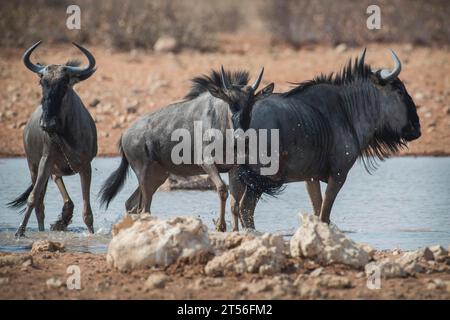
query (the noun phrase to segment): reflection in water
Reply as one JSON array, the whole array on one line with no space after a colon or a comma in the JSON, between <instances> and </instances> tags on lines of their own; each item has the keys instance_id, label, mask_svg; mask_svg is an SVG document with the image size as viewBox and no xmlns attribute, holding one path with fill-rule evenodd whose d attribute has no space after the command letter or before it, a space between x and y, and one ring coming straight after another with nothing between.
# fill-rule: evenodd
<instances>
[{"instance_id":1,"label":"reflection in water","mask_svg":"<svg viewBox=\"0 0 450 320\"><path fill-rule=\"evenodd\" d=\"M450 243L450 158L417 157L419 158L394 158L380 164L379 169L371 175L365 172L363 166L358 164L351 170L346 183L337 198L331 217L332 221L351 238L359 242L364 242L380 249L394 248L411 249L433 244L440 244L447 247ZM119 163L120 158L98 158L93 163L92 197L96 234L92 235L87 233L81 215L81 192L78 176L64 178L68 190L75 204L75 212L69 232L37 232L37 224L34 215L31 217L27 234L29 238L18 240L14 239L14 233L22 218L16 211L7 208L3 205L25 190L30 180L26 160L22 158L0 159L0 251L22 251L29 250L31 243L37 239L47 239L64 242L69 250L105 252L109 241L111 227L123 214L125 201L134 190L137 184L133 174L131 174L126 186L112 203L108 211L99 208L96 196L102 182ZM262 199L256 208L255 221L258 230L281 234L288 237L294 233L298 225L298 213L312 211L303 183L288 184L284 193L277 198ZM209 228L213 228L212 219L216 217L220 202L215 192L205 191L156 192L152 206L152 214L162 218L167 218L179 215L189 215L201 218ZM46 229L55 221L62 208L62 200L54 184L50 180L45 200L46 214ZM231 218L229 208L227 206L227 219L228 227Z\"/></svg>"}]
</instances>

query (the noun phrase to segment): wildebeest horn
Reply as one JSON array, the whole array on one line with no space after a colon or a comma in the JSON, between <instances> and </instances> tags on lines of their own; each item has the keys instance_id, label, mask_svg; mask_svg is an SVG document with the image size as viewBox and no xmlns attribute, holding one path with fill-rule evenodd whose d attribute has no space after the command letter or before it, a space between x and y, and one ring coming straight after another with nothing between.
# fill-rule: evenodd
<instances>
[{"instance_id":1,"label":"wildebeest horn","mask_svg":"<svg viewBox=\"0 0 450 320\"><path fill-rule=\"evenodd\" d=\"M222 85L223 85L225 89L229 89L230 87L227 76L226 75L222 64L221 69L221 75Z\"/></svg>"},{"instance_id":2,"label":"wildebeest horn","mask_svg":"<svg viewBox=\"0 0 450 320\"><path fill-rule=\"evenodd\" d=\"M42 41L38 41L32 46L28 49L26 51L23 56L23 61L26 67L33 72L39 74L41 74L45 67L45 66L36 65L31 62L30 60L30 56L35 49L40 45Z\"/></svg>"},{"instance_id":3,"label":"wildebeest horn","mask_svg":"<svg viewBox=\"0 0 450 320\"><path fill-rule=\"evenodd\" d=\"M255 82L253 83L252 87L254 91L256 91L262 79L262 78L264 71L264 66L261 70L259 75Z\"/></svg>"},{"instance_id":4,"label":"wildebeest horn","mask_svg":"<svg viewBox=\"0 0 450 320\"><path fill-rule=\"evenodd\" d=\"M80 51L82 51L85 56L87 57L89 64L86 68L81 67L67 66L66 65L66 69L69 73L74 74L78 76L82 76L90 73L95 66L96 62L94 57L88 50L74 42L73 41L73 45L77 47Z\"/></svg>"},{"instance_id":5,"label":"wildebeest horn","mask_svg":"<svg viewBox=\"0 0 450 320\"><path fill-rule=\"evenodd\" d=\"M395 66L393 70L391 71L388 69L382 69L380 72L380 78L385 81L389 81L394 79L400 74L401 68L401 64L400 60L397 56L394 51L390 49L392 57L395 63Z\"/></svg>"}]
</instances>

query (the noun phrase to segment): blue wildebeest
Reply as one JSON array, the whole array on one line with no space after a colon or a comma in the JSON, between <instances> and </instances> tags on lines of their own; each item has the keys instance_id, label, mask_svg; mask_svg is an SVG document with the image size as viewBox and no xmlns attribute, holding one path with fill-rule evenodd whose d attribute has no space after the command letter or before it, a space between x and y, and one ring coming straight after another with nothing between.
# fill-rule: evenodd
<instances>
[{"instance_id":1,"label":"blue wildebeest","mask_svg":"<svg viewBox=\"0 0 450 320\"><path fill-rule=\"evenodd\" d=\"M27 205L23 219L17 231L16 236L24 235L29 218L34 207L37 218L39 231L44 231L44 197L50 175L56 184L62 196L64 203L61 215L51 229L59 231L65 230L72 218L74 206L65 187L62 177L79 173L81 182L83 201L83 219L90 232L94 233L93 222L93 217L90 203L91 161L97 153L97 137L95 123L79 97L73 88L75 83L88 79L96 70L94 57L88 50L75 43L74 44L87 58L89 63L88 67L80 67L78 61L70 61L64 65L49 65L33 64L30 60L30 55L41 44L40 40L23 54L23 61L26 67L39 76L42 89L42 98L41 103L32 115L24 129L23 140L32 182L28 189L16 199L7 204L12 207L19 207Z\"/></svg>"},{"instance_id":2,"label":"blue wildebeest","mask_svg":"<svg viewBox=\"0 0 450 320\"><path fill-rule=\"evenodd\" d=\"M222 67L221 72L213 71L210 76L204 76L193 79L193 87L182 102L174 103L142 117L124 132L119 142L119 148L122 158L119 166L104 183L100 192L101 203L107 206L124 185L129 166L137 176L139 186L125 203L127 212L141 213L150 211L153 194L166 179L170 173L181 176L190 176L207 173L214 184L220 199L220 215L215 227L221 231L226 231L225 217L225 206L228 195L228 189L220 176L220 172L229 172L230 192L232 197L233 229L237 231L239 210L234 195L241 190L236 190L240 185L236 173L237 165L222 163L194 163L195 155L194 139L191 139L191 152L188 156L190 163L175 164L172 158L172 151L179 141L172 141L171 136L174 131L180 129L186 129L193 138L195 134L194 122L201 121L204 129L211 128L219 130L225 138L227 129L244 127L246 119L241 119L240 114L248 114L242 106L253 105L253 101L271 95L273 88L273 83L267 86L258 92L256 92L263 75L263 69L252 85L248 85L249 77L247 72L241 71L233 73L225 72ZM225 82L229 89L225 92L220 88ZM214 96L220 95L220 99Z\"/></svg>"},{"instance_id":3,"label":"blue wildebeest","mask_svg":"<svg viewBox=\"0 0 450 320\"><path fill-rule=\"evenodd\" d=\"M327 76L323 75L302 83L288 92L272 95L256 102L251 112L249 129L278 129L280 138L280 170L275 176L262 176L259 171L262 165L240 165L238 172L239 179L246 185L245 192L240 199L240 208L244 227L254 229L253 213L258 199L264 193L275 195L286 182L305 181L315 214L324 222L330 223L330 214L333 203L344 183L348 173L358 158L362 159L368 171L372 168L377 158L382 160L406 146L406 142L418 139L421 135L420 124L415 105L402 82L398 77L401 70L401 63L395 53L391 51L395 66L393 70L385 69L374 71L364 62L365 49L360 58L355 60L353 65L351 59L339 74ZM327 186L323 201L319 181L327 182Z\"/></svg>"}]
</instances>

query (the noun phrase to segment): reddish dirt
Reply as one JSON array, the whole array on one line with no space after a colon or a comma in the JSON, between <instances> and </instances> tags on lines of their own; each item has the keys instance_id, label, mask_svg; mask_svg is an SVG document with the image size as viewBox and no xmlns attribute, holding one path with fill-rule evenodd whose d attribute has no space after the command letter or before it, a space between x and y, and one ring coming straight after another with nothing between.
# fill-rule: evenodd
<instances>
[{"instance_id":1,"label":"reddish dirt","mask_svg":"<svg viewBox=\"0 0 450 320\"><path fill-rule=\"evenodd\" d=\"M105 254L77 253L53 253L45 252L32 255L33 263L29 265L18 264L0 267L0 299L319 299L450 299L450 265L443 263L436 264L429 267L427 272L418 274L412 278L381 280L381 290L371 290L367 288L365 275L361 271L338 265L326 267L317 278L308 274L319 266L310 261L290 261L281 275L271 276L262 276L250 274L212 278L204 275L203 270L204 264L198 263L172 266L166 270L156 269L138 270L128 273L122 273L107 266ZM80 266L81 286L80 290L69 290L66 285L68 277L67 268L72 265ZM169 278L164 288L149 288L144 281L152 274L165 274ZM330 275L346 279L348 283L337 287L321 284ZM62 282L60 287L48 287L47 282L51 277ZM435 286L436 282L447 283L447 286ZM10 254L0 253L0 258ZM269 283L265 287L262 283ZM21 254L12 254L16 257Z\"/></svg>"},{"instance_id":2,"label":"reddish dirt","mask_svg":"<svg viewBox=\"0 0 450 320\"><path fill-rule=\"evenodd\" d=\"M263 83L275 82L277 91L284 91L290 87L289 82L300 82L321 73L337 72L350 57L356 57L362 48L348 49L341 53L334 48L322 46L311 46L297 50L279 45L271 45L269 41L263 38L248 39L238 36L222 36L218 52L204 53L185 51L175 54L154 54L141 51L115 52L103 47L89 47L97 59L98 70L92 78L78 85L76 89L87 106L97 99L101 102L95 107L88 107L97 124L99 135L99 155L117 155L116 143L122 132L139 116L180 99L187 93L190 85L189 79L223 65L232 69L242 68L250 70L254 76L263 65L266 71ZM422 123L423 135L419 140L413 142L403 155L450 155L450 54L448 48L433 48L415 47L406 44L396 45L368 45L367 62L375 66L393 66L387 49L391 47L398 53L403 63L402 78L419 108L418 112ZM40 100L40 89L37 76L28 71L21 62L22 49L1 49L0 54L0 132L0 156L23 156L22 133L23 127ZM34 61L50 63L63 63L70 57L81 57L75 48L68 45L44 45L33 56ZM138 106L136 114L127 112L129 106Z\"/></svg>"}]
</instances>

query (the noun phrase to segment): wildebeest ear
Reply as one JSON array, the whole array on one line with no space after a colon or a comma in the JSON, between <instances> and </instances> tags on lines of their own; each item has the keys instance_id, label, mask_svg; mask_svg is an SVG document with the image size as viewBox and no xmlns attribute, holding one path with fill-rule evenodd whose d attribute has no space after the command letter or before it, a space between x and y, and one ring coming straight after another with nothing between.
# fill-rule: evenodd
<instances>
[{"instance_id":1,"label":"wildebeest ear","mask_svg":"<svg viewBox=\"0 0 450 320\"><path fill-rule=\"evenodd\" d=\"M255 94L255 99L260 99L265 98L269 96L273 93L274 87L274 83L271 83L265 87Z\"/></svg>"},{"instance_id":2,"label":"wildebeest ear","mask_svg":"<svg viewBox=\"0 0 450 320\"><path fill-rule=\"evenodd\" d=\"M229 100L228 96L225 93L222 88L214 85L210 85L209 87L208 85L208 90L211 95L226 102L230 101Z\"/></svg>"},{"instance_id":3,"label":"wildebeest ear","mask_svg":"<svg viewBox=\"0 0 450 320\"><path fill-rule=\"evenodd\" d=\"M83 81L87 79L94 74L97 69L95 68L94 68L87 73L83 75L77 76L79 75L72 75L70 78L70 82L72 85L77 83L81 81Z\"/></svg>"}]
</instances>

